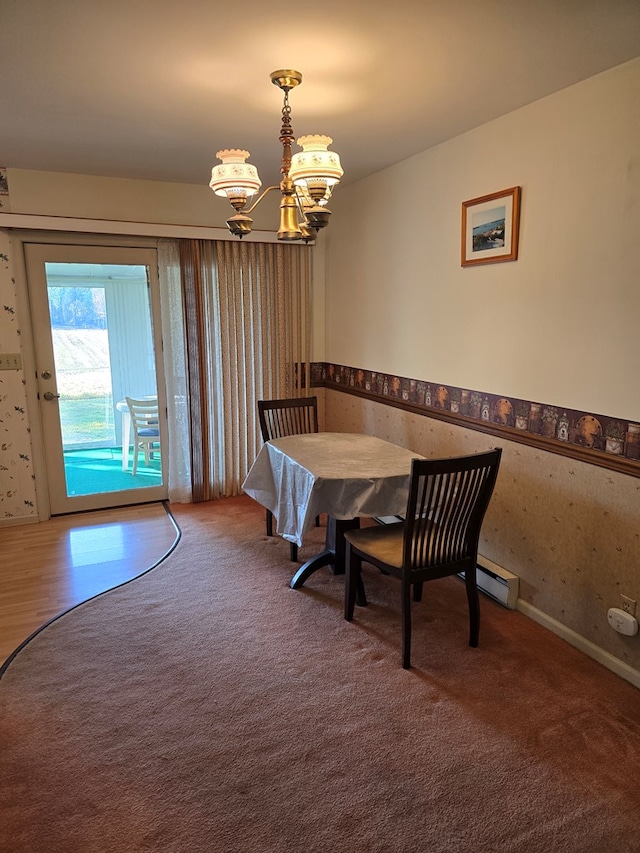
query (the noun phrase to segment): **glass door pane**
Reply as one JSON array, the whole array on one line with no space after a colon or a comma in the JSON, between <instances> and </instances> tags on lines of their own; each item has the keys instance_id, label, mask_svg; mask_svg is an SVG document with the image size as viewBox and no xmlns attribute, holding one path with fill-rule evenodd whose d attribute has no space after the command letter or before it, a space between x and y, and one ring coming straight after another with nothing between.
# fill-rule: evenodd
<instances>
[{"instance_id":1,"label":"glass door pane","mask_svg":"<svg viewBox=\"0 0 640 853\"><path fill-rule=\"evenodd\" d=\"M157 392L146 266L137 265L75 264L47 262L45 266L60 416L67 496L74 496L151 487L162 485L159 440L157 450L148 454L140 453L135 475L129 474L134 448L128 445L123 449L123 435L127 438L129 413L125 397L142 398L157 398Z\"/></svg>"}]
</instances>

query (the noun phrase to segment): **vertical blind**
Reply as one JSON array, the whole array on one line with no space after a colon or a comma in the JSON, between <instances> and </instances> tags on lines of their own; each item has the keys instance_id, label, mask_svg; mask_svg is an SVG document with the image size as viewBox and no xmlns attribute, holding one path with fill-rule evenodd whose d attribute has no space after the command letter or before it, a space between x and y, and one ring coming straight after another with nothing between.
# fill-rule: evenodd
<instances>
[{"instance_id":1,"label":"vertical blind","mask_svg":"<svg viewBox=\"0 0 640 853\"><path fill-rule=\"evenodd\" d=\"M178 243L182 289L189 410L192 500L199 501L238 494L245 476L261 444L257 412L257 400L298 396L309 393L311 346L311 250L308 246L181 239Z\"/></svg>"}]
</instances>

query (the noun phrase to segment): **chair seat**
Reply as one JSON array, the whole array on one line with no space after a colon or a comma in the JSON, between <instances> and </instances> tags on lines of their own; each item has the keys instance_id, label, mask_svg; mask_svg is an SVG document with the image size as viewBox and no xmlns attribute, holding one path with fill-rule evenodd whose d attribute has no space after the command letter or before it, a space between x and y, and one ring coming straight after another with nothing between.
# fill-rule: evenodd
<instances>
[{"instance_id":1,"label":"chair seat","mask_svg":"<svg viewBox=\"0 0 640 853\"><path fill-rule=\"evenodd\" d=\"M151 428L143 428L138 430L138 435L146 437L159 437L159 430Z\"/></svg>"},{"instance_id":2,"label":"chair seat","mask_svg":"<svg viewBox=\"0 0 640 853\"><path fill-rule=\"evenodd\" d=\"M346 532L345 537L352 546L368 554L373 558L400 570L403 564L404 526L404 521L387 525L372 527L366 527Z\"/></svg>"}]
</instances>

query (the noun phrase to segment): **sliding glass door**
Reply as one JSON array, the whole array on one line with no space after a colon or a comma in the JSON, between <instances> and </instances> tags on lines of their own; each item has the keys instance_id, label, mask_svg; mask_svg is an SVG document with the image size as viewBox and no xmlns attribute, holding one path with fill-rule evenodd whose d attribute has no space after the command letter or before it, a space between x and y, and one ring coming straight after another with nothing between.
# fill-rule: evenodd
<instances>
[{"instance_id":1,"label":"sliding glass door","mask_svg":"<svg viewBox=\"0 0 640 853\"><path fill-rule=\"evenodd\" d=\"M156 250L107 247L91 247L25 243L25 255L34 337L40 411L51 514L55 514L166 499L167 441L165 396L162 372ZM135 424L131 419L128 398L159 402L158 415L141 425L140 448L136 439ZM137 454L135 475L133 471L134 454Z\"/></svg>"}]
</instances>

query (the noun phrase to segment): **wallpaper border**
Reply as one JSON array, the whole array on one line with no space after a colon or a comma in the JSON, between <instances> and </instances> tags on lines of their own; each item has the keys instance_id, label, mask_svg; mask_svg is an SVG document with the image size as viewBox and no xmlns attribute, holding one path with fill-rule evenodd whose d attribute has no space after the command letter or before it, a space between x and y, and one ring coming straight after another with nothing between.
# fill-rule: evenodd
<instances>
[{"instance_id":1,"label":"wallpaper border","mask_svg":"<svg viewBox=\"0 0 640 853\"><path fill-rule=\"evenodd\" d=\"M324 362L316 362L311 365L311 385L340 391L508 439L640 478L640 424L617 418L506 396Z\"/></svg>"}]
</instances>

